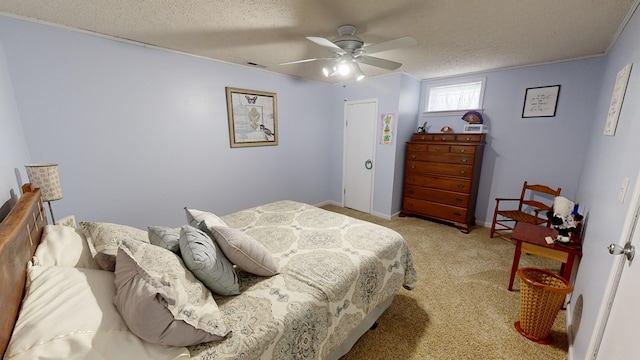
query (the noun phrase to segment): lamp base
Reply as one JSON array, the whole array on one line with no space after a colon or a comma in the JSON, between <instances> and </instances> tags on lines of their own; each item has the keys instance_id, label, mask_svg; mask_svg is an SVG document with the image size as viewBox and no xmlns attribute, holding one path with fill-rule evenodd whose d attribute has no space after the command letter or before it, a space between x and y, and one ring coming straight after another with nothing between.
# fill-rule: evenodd
<instances>
[{"instance_id":1,"label":"lamp base","mask_svg":"<svg viewBox=\"0 0 640 360\"><path fill-rule=\"evenodd\" d=\"M55 224L55 220L51 205L51 202L49 201L47 201L51 217L51 223L54 224Z\"/></svg>"}]
</instances>

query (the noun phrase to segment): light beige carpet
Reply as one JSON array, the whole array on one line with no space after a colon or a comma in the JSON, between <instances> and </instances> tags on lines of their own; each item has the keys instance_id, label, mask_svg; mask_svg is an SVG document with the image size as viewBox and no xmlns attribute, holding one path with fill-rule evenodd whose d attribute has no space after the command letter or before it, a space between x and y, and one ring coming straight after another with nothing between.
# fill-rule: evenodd
<instances>
[{"instance_id":1,"label":"light beige carpet","mask_svg":"<svg viewBox=\"0 0 640 360\"><path fill-rule=\"evenodd\" d=\"M507 240L489 237L489 229L474 226L469 234L464 234L454 227L412 217L396 218L389 221L367 214L329 204L324 209L341 213L388 227L400 233L406 240L411 250L419 279L417 287L410 291L402 289L396 296L393 303L380 318L378 328L367 332L342 360L395 359L435 360L444 359L542 359L549 360L567 358L567 347L565 310L559 312L551 332L554 342L550 345L540 345L525 338L514 329L514 322L519 321L519 279L516 275L513 293L507 290L508 283L515 246ZM523 254L519 267L532 266L557 272L561 264L557 262Z\"/></svg>"}]
</instances>

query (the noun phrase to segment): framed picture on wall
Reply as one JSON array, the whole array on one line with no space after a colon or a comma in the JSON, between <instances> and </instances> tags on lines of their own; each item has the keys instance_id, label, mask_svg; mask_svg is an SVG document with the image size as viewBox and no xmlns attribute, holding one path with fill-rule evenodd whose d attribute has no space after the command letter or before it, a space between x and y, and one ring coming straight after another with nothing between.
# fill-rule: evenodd
<instances>
[{"instance_id":1,"label":"framed picture on wall","mask_svg":"<svg viewBox=\"0 0 640 360\"><path fill-rule=\"evenodd\" d=\"M541 117L554 117L556 112L558 97L559 97L560 85L556 85L552 86L526 88L525 97L523 108L522 118Z\"/></svg>"},{"instance_id":2,"label":"framed picture on wall","mask_svg":"<svg viewBox=\"0 0 640 360\"><path fill-rule=\"evenodd\" d=\"M230 147L271 146L278 144L277 120L277 97L276 93L235 88L230 87L226 87L226 95L229 127Z\"/></svg>"}]
</instances>

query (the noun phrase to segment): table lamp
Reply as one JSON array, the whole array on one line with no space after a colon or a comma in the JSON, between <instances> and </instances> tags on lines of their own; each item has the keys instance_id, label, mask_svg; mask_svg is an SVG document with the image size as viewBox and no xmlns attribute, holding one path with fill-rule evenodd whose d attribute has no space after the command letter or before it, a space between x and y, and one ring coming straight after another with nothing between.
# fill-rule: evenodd
<instances>
[{"instance_id":1,"label":"table lamp","mask_svg":"<svg viewBox=\"0 0 640 360\"><path fill-rule=\"evenodd\" d=\"M51 216L52 224L56 222L55 221L50 201L62 199L62 193L58 171L58 164L27 164L25 167L29 180L35 187L41 189L42 201L47 202L48 204Z\"/></svg>"}]
</instances>

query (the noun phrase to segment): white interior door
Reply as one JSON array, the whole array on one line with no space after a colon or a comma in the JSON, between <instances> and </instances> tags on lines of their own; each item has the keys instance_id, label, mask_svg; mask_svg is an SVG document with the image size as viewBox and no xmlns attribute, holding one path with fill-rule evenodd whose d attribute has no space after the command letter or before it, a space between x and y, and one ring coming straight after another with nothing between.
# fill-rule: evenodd
<instances>
[{"instance_id":1,"label":"white interior door","mask_svg":"<svg viewBox=\"0 0 640 360\"><path fill-rule=\"evenodd\" d=\"M350 101L345 103L345 123L343 183L343 203L345 207L368 213L371 213L373 193L373 182L375 165L374 161L375 155L377 108L377 100L367 100L363 101Z\"/></svg>"},{"instance_id":2,"label":"white interior door","mask_svg":"<svg viewBox=\"0 0 640 360\"><path fill-rule=\"evenodd\" d=\"M607 287L608 291L607 300L599 316L599 325L596 330L594 344L591 352L591 359L634 359L640 356L640 343L638 339L638 330L640 322L640 286L637 285L640 278L640 264L633 264L640 261L640 255L630 261L624 253L615 255L619 257ZM640 175L637 180L629 212L626 217L622 240L615 252L619 253L625 246L637 246L640 235L640 228L638 222L638 218L640 214Z\"/></svg>"}]
</instances>

